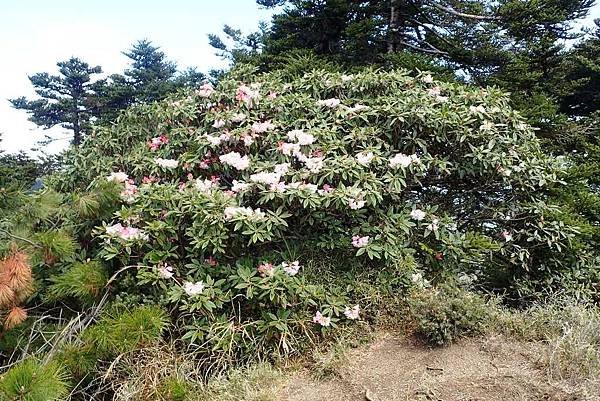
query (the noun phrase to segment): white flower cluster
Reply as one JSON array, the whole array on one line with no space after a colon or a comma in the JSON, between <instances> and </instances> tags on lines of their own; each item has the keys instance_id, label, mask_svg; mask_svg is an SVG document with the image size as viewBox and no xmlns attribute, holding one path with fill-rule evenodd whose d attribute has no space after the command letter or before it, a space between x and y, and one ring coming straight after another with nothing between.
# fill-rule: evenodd
<instances>
[{"instance_id":1,"label":"white flower cluster","mask_svg":"<svg viewBox=\"0 0 600 401\"><path fill-rule=\"evenodd\" d=\"M420 158L415 154L410 155L406 155L402 153L399 153L392 157L389 161L390 167L395 168L399 166L403 168L407 168L412 164L420 164Z\"/></svg>"},{"instance_id":2,"label":"white flower cluster","mask_svg":"<svg viewBox=\"0 0 600 401\"><path fill-rule=\"evenodd\" d=\"M178 165L178 161L174 159L169 159L157 158L153 160L156 162L154 163L161 167L171 169L176 168Z\"/></svg>"},{"instance_id":3,"label":"white flower cluster","mask_svg":"<svg viewBox=\"0 0 600 401\"><path fill-rule=\"evenodd\" d=\"M249 219L247 220L254 221L258 221L264 219L267 215L258 208L253 210L252 208L248 207L231 206L224 209L224 215L226 220L231 220L240 217L245 217Z\"/></svg>"},{"instance_id":4,"label":"white flower cluster","mask_svg":"<svg viewBox=\"0 0 600 401\"><path fill-rule=\"evenodd\" d=\"M219 160L224 164L230 165L238 170L244 170L249 167L250 163L249 159L247 155L242 156L237 152L231 152L226 154L219 156Z\"/></svg>"}]
</instances>

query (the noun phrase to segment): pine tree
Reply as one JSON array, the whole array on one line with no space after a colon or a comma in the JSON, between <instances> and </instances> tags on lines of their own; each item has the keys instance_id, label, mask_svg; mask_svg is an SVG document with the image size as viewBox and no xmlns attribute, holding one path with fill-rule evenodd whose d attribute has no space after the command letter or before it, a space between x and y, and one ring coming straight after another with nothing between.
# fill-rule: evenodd
<instances>
[{"instance_id":1,"label":"pine tree","mask_svg":"<svg viewBox=\"0 0 600 401\"><path fill-rule=\"evenodd\" d=\"M22 97L9 100L15 108L24 110L30 115L29 120L44 128L49 128L58 125L73 131L73 144L77 145L81 143L83 137L89 130L93 111L90 107L89 98L93 93L93 75L102 72L100 65L93 67L78 58L73 57L66 61L58 62L59 75L51 75L47 73L37 73L29 77L39 99L29 99Z\"/></svg>"}]
</instances>

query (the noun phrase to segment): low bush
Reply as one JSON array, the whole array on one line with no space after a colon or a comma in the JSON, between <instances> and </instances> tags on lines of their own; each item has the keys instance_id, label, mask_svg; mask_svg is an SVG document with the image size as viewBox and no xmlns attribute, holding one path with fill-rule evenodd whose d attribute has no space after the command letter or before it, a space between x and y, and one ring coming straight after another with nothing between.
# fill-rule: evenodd
<instances>
[{"instance_id":1,"label":"low bush","mask_svg":"<svg viewBox=\"0 0 600 401\"><path fill-rule=\"evenodd\" d=\"M409 298L410 318L415 328L415 333L429 344L439 346L448 344L462 337L478 335L485 331L493 315L493 308L477 295L451 286L445 285L417 292Z\"/></svg>"}]
</instances>

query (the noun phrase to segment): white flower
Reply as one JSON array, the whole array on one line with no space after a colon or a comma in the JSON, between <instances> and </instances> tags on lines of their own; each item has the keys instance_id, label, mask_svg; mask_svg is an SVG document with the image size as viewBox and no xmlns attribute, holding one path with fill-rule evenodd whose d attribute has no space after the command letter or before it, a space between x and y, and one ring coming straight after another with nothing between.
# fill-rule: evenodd
<instances>
[{"instance_id":1,"label":"white flower","mask_svg":"<svg viewBox=\"0 0 600 401\"><path fill-rule=\"evenodd\" d=\"M210 143L214 146L216 146L220 145L221 141L222 141L220 137L216 137L206 134L205 137L208 141Z\"/></svg>"},{"instance_id":2,"label":"white flower","mask_svg":"<svg viewBox=\"0 0 600 401\"><path fill-rule=\"evenodd\" d=\"M158 269L159 275L163 278L168 279L173 277L174 273L173 274L173 269L171 266L167 265L164 266Z\"/></svg>"},{"instance_id":3,"label":"white flower","mask_svg":"<svg viewBox=\"0 0 600 401\"><path fill-rule=\"evenodd\" d=\"M470 112L475 114L476 113L485 113L486 111L484 106L480 105L478 106L470 106L469 108Z\"/></svg>"},{"instance_id":4,"label":"white flower","mask_svg":"<svg viewBox=\"0 0 600 401\"><path fill-rule=\"evenodd\" d=\"M284 262L283 261L282 266L283 270L289 275L291 276L295 276L299 271L301 267L299 263L299 261L294 261L290 263Z\"/></svg>"},{"instance_id":5,"label":"white flower","mask_svg":"<svg viewBox=\"0 0 600 401\"><path fill-rule=\"evenodd\" d=\"M411 211L410 216L411 218L415 220L420 221L424 219L427 213L419 209L415 209Z\"/></svg>"},{"instance_id":6,"label":"white flower","mask_svg":"<svg viewBox=\"0 0 600 401\"><path fill-rule=\"evenodd\" d=\"M347 306L345 307L344 314L347 318L351 320L355 320L359 318L359 315L360 309L359 305L355 305L355 306L351 308Z\"/></svg>"},{"instance_id":7,"label":"white flower","mask_svg":"<svg viewBox=\"0 0 600 401\"><path fill-rule=\"evenodd\" d=\"M389 162L391 167L396 168L394 167L400 166L404 168L406 168L411 164L412 164L413 160L410 156L400 153L391 158Z\"/></svg>"},{"instance_id":8,"label":"white flower","mask_svg":"<svg viewBox=\"0 0 600 401\"><path fill-rule=\"evenodd\" d=\"M253 133L262 133L266 132L275 128L275 125L270 122L271 121L267 121L265 122L256 122L252 125L251 129Z\"/></svg>"},{"instance_id":9,"label":"white flower","mask_svg":"<svg viewBox=\"0 0 600 401\"><path fill-rule=\"evenodd\" d=\"M130 181L125 181L125 186L123 190L121 191L120 195L123 200L128 203L132 203L135 201L137 193L139 191L137 186L129 182Z\"/></svg>"},{"instance_id":10,"label":"white flower","mask_svg":"<svg viewBox=\"0 0 600 401\"><path fill-rule=\"evenodd\" d=\"M329 99L321 100L317 101L317 105L322 106L324 106L332 108L337 107L341 102L339 99L335 98L331 98Z\"/></svg>"},{"instance_id":11,"label":"white flower","mask_svg":"<svg viewBox=\"0 0 600 401\"><path fill-rule=\"evenodd\" d=\"M231 152L226 154L219 156L219 160L224 164L229 165L239 170L243 170L249 167L250 163L249 159L247 155L242 156L237 152Z\"/></svg>"},{"instance_id":12,"label":"white flower","mask_svg":"<svg viewBox=\"0 0 600 401\"><path fill-rule=\"evenodd\" d=\"M437 102L441 103L445 103L450 99L446 96L437 96L436 99Z\"/></svg>"},{"instance_id":13,"label":"white flower","mask_svg":"<svg viewBox=\"0 0 600 401\"><path fill-rule=\"evenodd\" d=\"M290 167L290 163L281 163L276 165L275 164L274 171L277 173L281 175L285 175L289 170Z\"/></svg>"},{"instance_id":14,"label":"white flower","mask_svg":"<svg viewBox=\"0 0 600 401\"><path fill-rule=\"evenodd\" d=\"M433 83L433 77L429 74L426 75L421 78L421 79L424 83L429 84Z\"/></svg>"},{"instance_id":15,"label":"white flower","mask_svg":"<svg viewBox=\"0 0 600 401\"><path fill-rule=\"evenodd\" d=\"M313 173L317 173L322 169L324 164L323 162L323 158L321 157L313 157L311 158L306 158L303 161L306 167Z\"/></svg>"},{"instance_id":16,"label":"white flower","mask_svg":"<svg viewBox=\"0 0 600 401\"><path fill-rule=\"evenodd\" d=\"M157 165L164 168L171 168L169 169L176 168L178 165L178 161L174 159L170 159L156 158L154 160Z\"/></svg>"},{"instance_id":17,"label":"white flower","mask_svg":"<svg viewBox=\"0 0 600 401\"><path fill-rule=\"evenodd\" d=\"M245 114L241 113L237 113L231 117L231 121L237 123L239 123L245 120L247 117Z\"/></svg>"},{"instance_id":18,"label":"white flower","mask_svg":"<svg viewBox=\"0 0 600 401\"><path fill-rule=\"evenodd\" d=\"M345 74L341 75L341 77L340 77L343 82L346 82L352 80L354 77L352 75L348 75Z\"/></svg>"},{"instance_id":19,"label":"white flower","mask_svg":"<svg viewBox=\"0 0 600 401\"><path fill-rule=\"evenodd\" d=\"M352 107L348 107L348 112L355 113L364 110L368 109L369 107L365 105L361 104L356 104L356 105Z\"/></svg>"},{"instance_id":20,"label":"white flower","mask_svg":"<svg viewBox=\"0 0 600 401\"><path fill-rule=\"evenodd\" d=\"M254 142L255 135L245 134L241 136L241 138L245 146L249 146L253 144Z\"/></svg>"},{"instance_id":21,"label":"white flower","mask_svg":"<svg viewBox=\"0 0 600 401\"><path fill-rule=\"evenodd\" d=\"M261 220L265 218L265 214L258 208L254 210L249 207L245 207L231 206L224 209L224 215L226 220L231 220L238 217L246 217L250 220L255 221Z\"/></svg>"},{"instance_id":22,"label":"white flower","mask_svg":"<svg viewBox=\"0 0 600 401\"><path fill-rule=\"evenodd\" d=\"M291 155L296 155L300 153L300 145L296 143L287 143L283 142L279 144L278 148L282 153L283 154L288 156Z\"/></svg>"},{"instance_id":23,"label":"white flower","mask_svg":"<svg viewBox=\"0 0 600 401\"><path fill-rule=\"evenodd\" d=\"M427 226L427 230L433 231L437 231L439 226L438 227L439 219L435 218L434 218L431 223Z\"/></svg>"},{"instance_id":24,"label":"white flower","mask_svg":"<svg viewBox=\"0 0 600 401\"><path fill-rule=\"evenodd\" d=\"M213 124L212 126L218 129L223 127L224 125L225 127L225 121L223 120L216 120Z\"/></svg>"},{"instance_id":25,"label":"white flower","mask_svg":"<svg viewBox=\"0 0 600 401\"><path fill-rule=\"evenodd\" d=\"M313 323L315 323L325 327L330 326L331 320L331 318L329 317L323 316L320 311L317 311L314 317L313 318Z\"/></svg>"},{"instance_id":26,"label":"white flower","mask_svg":"<svg viewBox=\"0 0 600 401\"><path fill-rule=\"evenodd\" d=\"M315 142L315 138L312 134L306 133L301 130L294 130L289 132L287 136L290 140L294 140L300 145L309 145L314 143Z\"/></svg>"},{"instance_id":27,"label":"white flower","mask_svg":"<svg viewBox=\"0 0 600 401\"><path fill-rule=\"evenodd\" d=\"M185 293L190 296L194 296L198 295L202 293L205 287L204 283L201 281L194 283L189 282L185 282L183 286Z\"/></svg>"},{"instance_id":28,"label":"white flower","mask_svg":"<svg viewBox=\"0 0 600 401\"><path fill-rule=\"evenodd\" d=\"M199 178L195 180L195 186L198 191L205 194L210 194L210 193L216 186L216 184L212 181L209 179L205 179L203 180Z\"/></svg>"},{"instance_id":29,"label":"white flower","mask_svg":"<svg viewBox=\"0 0 600 401\"><path fill-rule=\"evenodd\" d=\"M361 152L355 156L358 164L362 165L363 166L368 166L372 160L374 156L375 155L371 152Z\"/></svg>"},{"instance_id":30,"label":"white flower","mask_svg":"<svg viewBox=\"0 0 600 401\"><path fill-rule=\"evenodd\" d=\"M285 192L286 186L287 185L283 182L278 182L270 185L269 190L273 192L277 192L281 193Z\"/></svg>"},{"instance_id":31,"label":"white flower","mask_svg":"<svg viewBox=\"0 0 600 401\"><path fill-rule=\"evenodd\" d=\"M241 192L248 190L252 185L252 184L242 182L235 180L233 180L232 183L231 191L238 193Z\"/></svg>"},{"instance_id":32,"label":"white flower","mask_svg":"<svg viewBox=\"0 0 600 401\"><path fill-rule=\"evenodd\" d=\"M436 86L436 87L431 88L427 90L428 94L436 97L441 95L441 88L440 88Z\"/></svg>"},{"instance_id":33,"label":"white flower","mask_svg":"<svg viewBox=\"0 0 600 401\"><path fill-rule=\"evenodd\" d=\"M107 178L108 181L120 182L121 183L127 181L129 178L129 176L125 173L121 171L117 172L114 172L110 174Z\"/></svg>"},{"instance_id":34,"label":"white flower","mask_svg":"<svg viewBox=\"0 0 600 401\"><path fill-rule=\"evenodd\" d=\"M350 208L350 209L354 210L361 209L367 203L363 200L357 200L353 198L351 198L348 200L348 204Z\"/></svg>"},{"instance_id":35,"label":"white flower","mask_svg":"<svg viewBox=\"0 0 600 401\"><path fill-rule=\"evenodd\" d=\"M487 120L485 121L484 121L482 125L480 125L479 129L483 131L492 131L495 127L495 125L491 122Z\"/></svg>"},{"instance_id":36,"label":"white flower","mask_svg":"<svg viewBox=\"0 0 600 401\"><path fill-rule=\"evenodd\" d=\"M268 173L270 172L260 172L251 175L250 178L251 181L256 183L260 183L268 185L274 184L280 181L282 175L276 172Z\"/></svg>"},{"instance_id":37,"label":"white flower","mask_svg":"<svg viewBox=\"0 0 600 401\"><path fill-rule=\"evenodd\" d=\"M318 189L318 186L314 184L307 183L303 183L299 185L298 184L298 189L303 190L305 190L312 193L316 193ZM291 187L292 185L293 184L288 185Z\"/></svg>"}]
</instances>

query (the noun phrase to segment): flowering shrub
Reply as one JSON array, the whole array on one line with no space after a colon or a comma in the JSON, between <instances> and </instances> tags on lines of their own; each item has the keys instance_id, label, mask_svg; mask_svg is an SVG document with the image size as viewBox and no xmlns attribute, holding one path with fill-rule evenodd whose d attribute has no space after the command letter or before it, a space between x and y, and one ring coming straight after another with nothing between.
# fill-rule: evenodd
<instances>
[{"instance_id":1,"label":"flowering shrub","mask_svg":"<svg viewBox=\"0 0 600 401\"><path fill-rule=\"evenodd\" d=\"M359 257L367 268L383 269L409 257L423 270L468 271L476 276L489 270L536 271L539 253L564 250L575 230L559 222L543 219L550 207L534 195L555 182L560 163L543 155L531 128L508 105L508 97L494 89L475 89L436 81L432 76L410 77L404 71L386 72L365 71L354 76L314 71L297 80L276 74L256 76L244 69L232 73L216 87L206 84L198 90L157 104L138 106L121 115L114 126L100 128L68 156L65 172L55 179L57 188L70 189L111 182L120 189L123 202L119 211L95 231L102 258L111 262L123 285L115 284L124 298L142 296L172 309L185 339L227 352L237 351L260 338L286 351L295 347L292 339L369 316L357 299L349 299L342 288L311 284L303 275L302 265L311 261L302 255L334 254L340 262Z\"/></svg>"}]
</instances>

